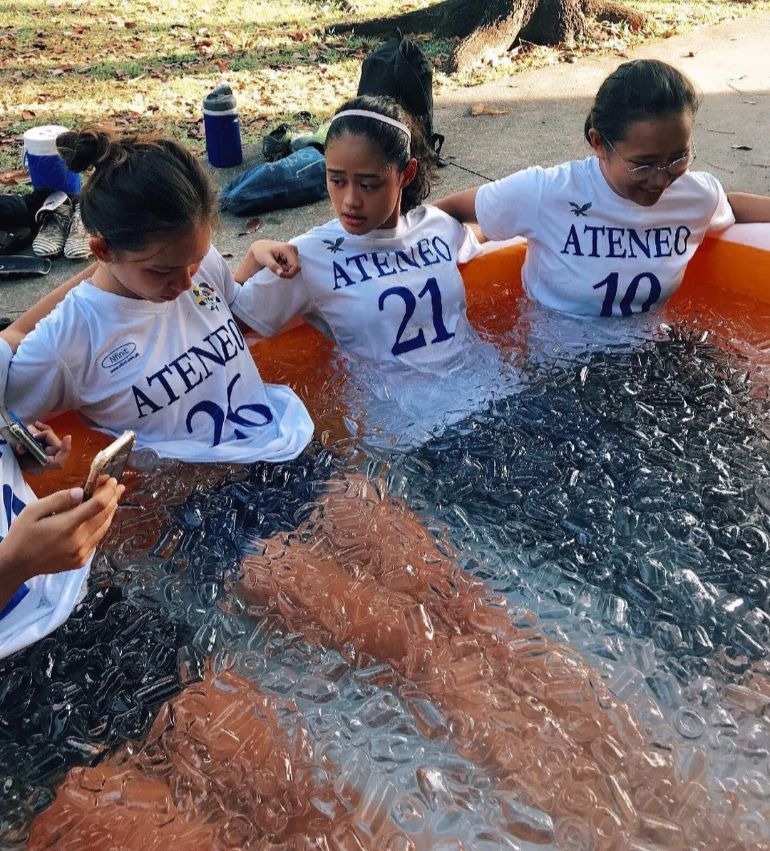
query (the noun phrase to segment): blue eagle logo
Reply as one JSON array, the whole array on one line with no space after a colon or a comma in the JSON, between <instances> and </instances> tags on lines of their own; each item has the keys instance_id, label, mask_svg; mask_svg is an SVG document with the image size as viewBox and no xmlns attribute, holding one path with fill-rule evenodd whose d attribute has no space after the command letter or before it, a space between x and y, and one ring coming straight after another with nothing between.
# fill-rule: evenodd
<instances>
[{"instance_id":1,"label":"blue eagle logo","mask_svg":"<svg viewBox=\"0 0 770 851\"><path fill-rule=\"evenodd\" d=\"M327 247L327 250L333 253L337 253L342 251L342 244L344 240L344 237L340 237L333 241L331 240L324 239L323 242Z\"/></svg>"},{"instance_id":2,"label":"blue eagle logo","mask_svg":"<svg viewBox=\"0 0 770 851\"><path fill-rule=\"evenodd\" d=\"M587 217L587 211L592 207L592 203L588 202L582 205L575 202L569 202L571 208L571 212L577 217Z\"/></svg>"}]
</instances>

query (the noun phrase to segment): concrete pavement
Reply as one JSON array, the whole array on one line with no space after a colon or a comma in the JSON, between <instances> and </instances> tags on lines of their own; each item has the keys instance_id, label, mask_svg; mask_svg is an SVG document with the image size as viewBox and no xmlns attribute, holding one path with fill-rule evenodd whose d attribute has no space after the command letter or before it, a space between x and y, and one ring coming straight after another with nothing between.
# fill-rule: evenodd
<instances>
[{"instance_id":1,"label":"concrete pavement","mask_svg":"<svg viewBox=\"0 0 770 851\"><path fill-rule=\"evenodd\" d=\"M447 136L443 152L456 164L494 179L531 164L550 165L586 155L588 148L583 139L583 124L597 88L609 72L628 58L659 58L678 67L690 76L703 94L703 104L696 121L697 168L711 171L727 188L770 195L770 15L755 16L647 44L625 56L611 55L579 59L574 63L560 63L435 98L434 128ZM251 239L259 237L288 238L333 217L328 200L300 208L260 215L262 226L255 235L242 235L247 219L222 214L214 241L217 246L235 265ZM12 280L0 284L0 315L15 317L52 288L84 267L84 263L56 259L49 276ZM435 197L482 182L479 178L453 165L441 170ZM504 115L470 115L470 106L481 103L507 111ZM224 186L238 170L211 170L218 185ZM244 169L260 160L256 150L245 150Z\"/></svg>"}]
</instances>

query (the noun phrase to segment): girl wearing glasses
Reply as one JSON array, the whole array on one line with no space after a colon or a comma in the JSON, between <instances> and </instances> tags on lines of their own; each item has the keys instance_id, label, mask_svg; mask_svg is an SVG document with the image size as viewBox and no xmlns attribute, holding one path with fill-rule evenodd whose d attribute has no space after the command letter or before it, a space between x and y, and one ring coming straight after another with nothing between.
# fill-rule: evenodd
<instances>
[{"instance_id":1,"label":"girl wearing glasses","mask_svg":"<svg viewBox=\"0 0 770 851\"><path fill-rule=\"evenodd\" d=\"M523 235L529 242L522 277L526 293L547 307L578 316L626 316L647 311L663 304L678 288L689 260L708 232L720 230L736 222L770 221L770 198L740 193L726 194L718 180L706 172L689 171L696 156L692 130L700 100L691 82L680 71L658 60L635 60L620 65L601 85L585 124L585 137L594 152L589 157L550 168L531 167L484 186L459 192L437 202L436 206L463 221L478 221L486 238L500 240Z\"/></svg>"}]
</instances>

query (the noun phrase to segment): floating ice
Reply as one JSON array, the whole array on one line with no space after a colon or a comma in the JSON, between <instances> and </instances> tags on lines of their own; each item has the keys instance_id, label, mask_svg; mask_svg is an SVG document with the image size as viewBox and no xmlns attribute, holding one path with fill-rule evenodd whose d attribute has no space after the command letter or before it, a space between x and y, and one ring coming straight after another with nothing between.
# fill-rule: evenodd
<instances>
[{"instance_id":1,"label":"floating ice","mask_svg":"<svg viewBox=\"0 0 770 851\"><path fill-rule=\"evenodd\" d=\"M353 458L349 446L316 448L293 464L195 471L159 463L122 509L109 546L97 559L90 596L57 634L0 664L0 834L6 847L23 847L30 818L50 804L57 780L72 766L83 766L85 783L121 742L140 742L152 725L165 723L158 706L192 694L211 670L225 680L235 675L256 686L283 732L288 752L306 757L301 776L308 792L299 802L283 785L254 819L256 780L214 774L224 791L213 795L204 781L205 747L219 747L246 728L225 710L211 716L210 730L169 752L151 739L128 747L125 758L158 766L172 760L187 779L169 799L143 796L122 785L145 822L167 823L172 805L189 816L200 810L234 846L249 847L299 813L332 829L303 836L304 848L583 848L624 843L618 813L639 826L631 847L697 847L705 842L690 826L722 818L740 843L769 841L770 757L770 614L770 515L766 353L735 352L717 335L704 337L697 326L632 332L628 339L581 345L540 325L526 331L544 343L505 392L476 413L435 434L424 447L395 455L370 446ZM282 540L299 525L312 530L322 493L335 490L362 455L369 477L386 477L392 494L412 504L446 553L506 600L492 612L467 613L468 622L491 642L506 643L501 623L515 625L524 659L544 654L542 636L580 652L593 665L592 684L620 737L606 735L580 705L568 661L510 671L511 716L500 715L514 728L524 720L551 749L512 749L504 790L494 773L502 769L470 760L480 752L471 714L435 699L397 672L349 643L332 651L286 601L245 599L234 590L244 554L265 555L269 538ZM455 663L441 684L472 705L505 678L493 671L494 653L478 662L477 649L461 635L454 639ZM605 770L607 805L599 805L587 783L562 787L557 801L549 777L557 765L578 764L583 752ZM429 596L407 610L408 635L433 643L443 627ZM340 520L340 539L364 576L369 564L352 514ZM617 777L656 778L672 762L681 783L675 800L651 779L631 790ZM563 729L544 723L546 705L565 710ZM430 655L408 657L415 672L429 671ZM405 583L418 573L411 562L402 566ZM266 772L258 783L278 782L280 772ZM644 745L635 744L634 725L643 731ZM430 591L451 600L451 588Z\"/></svg>"}]
</instances>

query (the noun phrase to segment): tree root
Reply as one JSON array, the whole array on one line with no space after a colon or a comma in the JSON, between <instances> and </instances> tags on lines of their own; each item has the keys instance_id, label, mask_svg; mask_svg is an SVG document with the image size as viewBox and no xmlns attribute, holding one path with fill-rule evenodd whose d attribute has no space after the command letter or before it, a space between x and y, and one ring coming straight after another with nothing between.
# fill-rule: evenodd
<instances>
[{"instance_id":1,"label":"tree root","mask_svg":"<svg viewBox=\"0 0 770 851\"><path fill-rule=\"evenodd\" d=\"M635 32L644 26L645 16L613 0L445 0L427 9L417 10L398 16L342 25L333 28L335 32L355 31L359 36L388 35L398 28L404 33L430 33L443 38L460 38L450 56L447 70L451 72L466 69L490 54L501 54L510 49L518 38L538 44L548 45L565 44L588 34L587 17L614 23L625 23Z\"/></svg>"},{"instance_id":2,"label":"tree root","mask_svg":"<svg viewBox=\"0 0 770 851\"><path fill-rule=\"evenodd\" d=\"M643 13L633 10L614 0L584 0L585 12L600 21L612 23L626 23L633 32L641 31L646 21L646 17Z\"/></svg>"}]
</instances>

